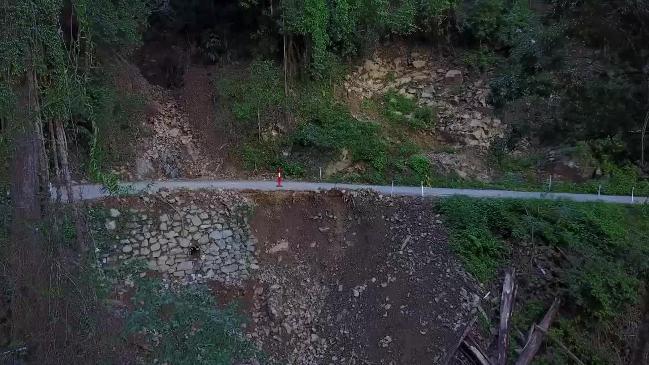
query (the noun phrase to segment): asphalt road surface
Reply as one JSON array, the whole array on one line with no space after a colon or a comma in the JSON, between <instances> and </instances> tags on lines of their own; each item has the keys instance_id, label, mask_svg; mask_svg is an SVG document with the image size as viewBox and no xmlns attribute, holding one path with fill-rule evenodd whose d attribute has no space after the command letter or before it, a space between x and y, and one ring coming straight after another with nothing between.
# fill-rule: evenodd
<instances>
[{"instance_id":1,"label":"asphalt road surface","mask_svg":"<svg viewBox=\"0 0 649 365\"><path fill-rule=\"evenodd\" d=\"M136 195L144 193L152 193L162 190L225 190L248 191L323 191L336 189L341 190L370 190L384 195L403 196L417 196L429 198L440 198L454 196L464 196L478 198L540 199L549 200L568 200L580 202L603 202L619 204L649 204L649 197L614 196L610 195L512 191L498 190L466 189L371 185L313 182L287 181L283 182L282 187L277 187L275 181L244 181L202 180L163 180L155 181L123 182L119 184L127 195ZM80 184L72 186L76 200L93 200L110 196L109 192L102 185L94 184ZM63 192L62 201L68 200L64 191ZM57 196L54 191L53 197Z\"/></svg>"}]
</instances>

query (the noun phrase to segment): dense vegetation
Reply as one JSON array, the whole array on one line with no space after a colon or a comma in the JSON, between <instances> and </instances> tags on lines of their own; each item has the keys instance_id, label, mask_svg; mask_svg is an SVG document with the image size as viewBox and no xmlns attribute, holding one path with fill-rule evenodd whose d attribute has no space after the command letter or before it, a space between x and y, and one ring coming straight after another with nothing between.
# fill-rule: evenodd
<instances>
[{"instance_id":1,"label":"dense vegetation","mask_svg":"<svg viewBox=\"0 0 649 365\"><path fill-rule=\"evenodd\" d=\"M273 118L292 122L277 134L279 138L269 137L275 146L266 150L267 160L244 164L249 168L266 172L285 164L297 176L318 176L311 171L325 164L320 154L325 146L329 161L336 160L353 142L333 141L325 129L314 127L313 119L319 119L319 127L330 123L325 116L316 116L323 108L309 111L308 118L299 102L315 90L336 105L341 99L336 91L348 61L371 50L382 40L406 39L433 44L441 50L457 46L463 48L463 61L477 72L489 71L492 105L511 129L504 139L492 147L490 162L501 175L489 184L442 176L431 170L418 174L401 163L420 152L403 143L410 138L402 133L409 128L426 129L434 126L434 110L416 110L414 119L403 120L400 128L369 132L372 142L365 153L352 153L352 160L366 167L358 175L350 174L343 179L373 182L400 181L407 183L427 182L438 185L485 186L515 189L544 189L544 179L536 171L545 156L535 155L511 158L510 153L522 141L542 149L554 148L584 166L593 166L598 179L577 184L567 182L555 184L553 190L616 194L647 194L644 142L648 94L646 69L648 5L645 1L615 1L604 4L596 1L555 1L485 0L460 2L445 0L387 2L383 1L328 1L305 2L283 1L275 10L257 2L243 2L247 15L264 25L255 31L255 39L273 39L285 49L274 48L254 55L259 59L272 60L279 58L280 62L263 61L268 70L274 69L273 82L262 82L254 63L248 81L252 87L242 86L238 92L218 90L231 98L232 109L237 119L257 123L258 129L263 129L263 118L270 126ZM405 102L397 107L394 95L385 100L367 100L364 104L371 113L355 118L366 122L394 122L415 110ZM311 148L310 161L304 162L305 149L295 158L286 154L298 146ZM348 119L350 114L342 104L331 110L339 121ZM261 135L251 133L250 143L256 146ZM265 149L248 145L243 151L256 151ZM399 156L395 151L406 148L408 156ZM386 135L396 135L396 140L386 141Z\"/></svg>"},{"instance_id":2,"label":"dense vegetation","mask_svg":"<svg viewBox=\"0 0 649 365\"><path fill-rule=\"evenodd\" d=\"M253 357L257 352L243 334L241 326L243 321L233 303L224 309L220 309L210 289L203 285L193 285L170 288L163 283L161 279L141 274L147 270L144 262L130 262L108 272L108 276L114 285L121 282L126 282L133 288L134 293L130 301L133 306L124 326L123 335L131 342L144 341L149 349L146 358L146 363L159 362L173 364L212 364L227 365Z\"/></svg>"},{"instance_id":3,"label":"dense vegetation","mask_svg":"<svg viewBox=\"0 0 649 365\"><path fill-rule=\"evenodd\" d=\"M106 285L117 285L125 276L107 282L93 255L98 238L85 235L85 212L51 206L45 198L34 199L39 220L22 221L22 201L14 206L5 193L12 177L16 182L11 199L25 198L20 182L37 180L33 194L49 192L51 182L61 189L77 177L99 181L115 192L117 177L109 169L113 163L132 159L136 140L147 95L134 95L120 88L118 79L147 30L182 39L190 55L205 63L229 63L233 57L244 65L243 75L219 75L215 90L234 120L239 140L232 153L245 169L264 173L281 167L289 176L314 179L334 161L342 166L325 171L326 179L383 183L546 189L533 172L543 155L512 156L511 152L524 140L540 148L557 148L597 171L597 178L577 183L556 182L552 190L596 193L649 195L645 136L649 119L649 2L645 0L462 0L285 0L274 2L247 0L224 2L169 0L5 0L0 5L0 302L11 301L15 332L10 343L0 343L14 349L29 343L33 362L88 363L114 358L120 340L140 334L163 336L149 357L178 364L177 351L200 348L188 362L226 363L252 353L238 331L239 322L231 309L220 311L204 288L163 291L159 281L133 274L137 283L127 329L106 328L101 318L108 314ZM536 282L539 295L534 299L531 285L526 286L514 321L523 332L556 291L565 299L561 319L551 334L589 363L613 363L629 358L631 345L618 329L625 318L637 320L640 297L646 291L649 219L647 208L559 203L451 199L441 204L451 228L451 242L473 275L485 283L494 281L500 269L512 262L523 272L530 272L529 261L545 266L553 277ZM342 100L340 88L349 66L387 40L412 44L424 44L461 59L472 71L488 77L492 106L512 130L489 151L490 163L504 174L490 183L439 175L433 170L424 143L412 137L434 133L438 113L395 92L366 100L354 111ZM156 316L169 301L177 304L168 322ZM553 347L542 362L561 363L566 361ZM9 164L32 156L33 170ZM200 331L184 337L197 317L204 324ZM34 150L20 149L24 140L36 141Z\"/></svg>"},{"instance_id":4,"label":"dense vegetation","mask_svg":"<svg viewBox=\"0 0 649 365\"><path fill-rule=\"evenodd\" d=\"M473 200L465 198L455 198L443 201L441 207L451 228L451 244L463 259L468 270L485 283L494 282L501 267L514 266L522 279L515 310L515 324L522 333L543 314L556 294L563 299L562 315L550 334L557 338L582 360L590 364L630 363L631 353L622 335L621 326L626 320L637 321L641 295L646 290L649 256L649 209L645 206L637 208L626 206L556 202L502 200ZM565 352L550 341L550 348L541 363L557 364L569 362Z\"/></svg>"},{"instance_id":5,"label":"dense vegetation","mask_svg":"<svg viewBox=\"0 0 649 365\"><path fill-rule=\"evenodd\" d=\"M409 142L404 130L425 130L434 127L434 112L428 108L416 106L414 102L397 94L388 94L382 112L391 122L388 129L369 120L360 120L353 116L346 105L336 99L335 88L331 82L319 81L301 83L292 89L290 94L286 95L282 92L281 71L269 61L253 62L249 74L239 78L229 78L216 85L220 93L227 97L237 124L248 126L249 136L243 148L242 155L244 166L251 170L274 170L281 166L290 177L319 177L319 167L325 166L329 161L339 159L342 152L351 161L363 161L368 167L355 176L344 176L348 179L364 181L387 182L391 176L398 182L416 184L431 175L428 160L416 160L421 148ZM280 138L260 133L277 120L284 121L289 115L295 119L296 128L292 133ZM285 158L283 152L291 150L291 158ZM414 118L405 118L412 112Z\"/></svg>"}]
</instances>

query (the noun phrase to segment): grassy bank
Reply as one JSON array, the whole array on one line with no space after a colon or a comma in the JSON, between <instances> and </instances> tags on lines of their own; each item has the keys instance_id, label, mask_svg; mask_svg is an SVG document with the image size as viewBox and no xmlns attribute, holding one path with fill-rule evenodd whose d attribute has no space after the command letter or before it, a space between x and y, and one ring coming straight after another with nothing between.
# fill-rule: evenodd
<instances>
[{"instance_id":1,"label":"grassy bank","mask_svg":"<svg viewBox=\"0 0 649 365\"><path fill-rule=\"evenodd\" d=\"M474 200L466 198L453 198L442 202L441 207L451 231L451 244L470 272L483 283L494 286L494 291L499 292L500 270L509 266L516 268L520 284L514 315L514 333L525 333L533 322L538 321L555 296L562 298L563 305L558 319L552 327L551 334L588 364L615 364L629 357L629 351L635 344L622 332L636 330L640 319L639 306L649 269L649 208L611 205L557 202L501 200ZM555 364L570 363L566 353L550 340L539 363Z\"/></svg>"}]
</instances>

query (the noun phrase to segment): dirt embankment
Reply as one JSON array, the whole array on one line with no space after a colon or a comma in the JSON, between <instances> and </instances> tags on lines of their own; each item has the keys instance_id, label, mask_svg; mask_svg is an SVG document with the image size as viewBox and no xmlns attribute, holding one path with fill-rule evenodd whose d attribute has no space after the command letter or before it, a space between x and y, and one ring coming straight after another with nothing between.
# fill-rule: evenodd
<instances>
[{"instance_id":1,"label":"dirt embankment","mask_svg":"<svg viewBox=\"0 0 649 365\"><path fill-rule=\"evenodd\" d=\"M440 364L448 349L453 347L465 326L478 310L482 290L464 270L447 243L447 234L437 213L434 201L411 198L394 199L368 192L278 193L241 193L205 192L162 194L155 199L147 197L104 200L101 204L109 212L105 228L114 230L121 211L130 216L122 239L114 245L119 258L128 256L138 250L140 255L163 257L166 265L173 254L186 272L180 277L157 265L152 266L167 280L180 284L196 280L207 282L220 304L239 302L242 314L249 319L246 334L269 358L268 363L304 365L315 364ZM245 246L252 255L249 266L241 269L251 274L242 281L223 280L194 269L205 267L216 248L210 243L222 244L217 261L210 264L215 273L231 272L227 254L238 242L222 242L231 219L245 226L255 244ZM239 198L247 203L244 217L219 213L224 221L211 224L206 221ZM142 230L135 229L136 221L143 226ZM193 246L194 240L204 245ZM245 266L245 261L236 261Z\"/></svg>"},{"instance_id":2,"label":"dirt embankment","mask_svg":"<svg viewBox=\"0 0 649 365\"><path fill-rule=\"evenodd\" d=\"M330 193L326 194L292 194L254 195L257 206L251 222L253 233L259 240L260 274L248 289L253 292L250 308L253 321L249 331L258 344L276 360L293 364L326 364L331 363L354 364L419 364L440 362L448 348L453 345L471 313L479 303L478 286L465 273L446 243L446 234L431 202L413 199L395 200L370 194L354 193L350 194Z\"/></svg>"}]
</instances>

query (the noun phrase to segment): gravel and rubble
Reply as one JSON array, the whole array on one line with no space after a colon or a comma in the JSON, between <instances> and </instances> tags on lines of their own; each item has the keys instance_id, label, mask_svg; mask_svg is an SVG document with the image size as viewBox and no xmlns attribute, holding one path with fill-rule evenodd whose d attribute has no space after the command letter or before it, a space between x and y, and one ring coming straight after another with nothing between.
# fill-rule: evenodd
<instances>
[{"instance_id":1,"label":"gravel and rubble","mask_svg":"<svg viewBox=\"0 0 649 365\"><path fill-rule=\"evenodd\" d=\"M439 118L438 130L449 142L459 146L466 146L487 149L495 139L504 137L506 126L497 118L493 116L493 109L488 103L490 90L483 78L470 76L470 72L463 66L449 64L446 59L433 55L430 50L414 51L407 55L383 55L379 48L372 58L367 60L348 76L344 84L347 93L357 95L363 98L381 97L392 90L408 98L416 100L418 104L434 108Z\"/></svg>"},{"instance_id":2,"label":"gravel and rubble","mask_svg":"<svg viewBox=\"0 0 649 365\"><path fill-rule=\"evenodd\" d=\"M327 347L327 339L321 338L320 329L322 325L320 322L325 298L328 294L328 289L312 277L309 272L309 268L303 265L288 267L266 266L258 274L254 290L254 305L252 311L253 328L248 336L261 348L268 350L273 354L282 353L281 358L271 358L271 360L284 361L290 364L320 364ZM285 349L290 349L288 353L283 353Z\"/></svg>"},{"instance_id":3,"label":"gravel and rubble","mask_svg":"<svg viewBox=\"0 0 649 365\"><path fill-rule=\"evenodd\" d=\"M174 193L161 192L140 197L112 198L103 202L103 229L112 236L114 244L99 251L105 265L114 265L133 258L147 259L151 270L161 273L167 285L206 282L223 305L239 298L242 302L241 313L249 319L245 328L247 335L265 355L268 363L301 364L400 364L439 363L469 320L481 310L482 288L466 273L446 242L447 235L433 201L414 198L394 198L364 191L336 191L313 193L244 193L199 191Z\"/></svg>"},{"instance_id":4,"label":"gravel and rubble","mask_svg":"<svg viewBox=\"0 0 649 365\"><path fill-rule=\"evenodd\" d=\"M135 160L116 167L114 172L122 178L129 180L139 180L151 178L208 177L215 176L219 170L221 162L212 160L209 155L203 153L203 146L196 131L189 122L188 114L177 99L172 91L159 86L150 84L142 75L139 69L131 64L125 64L124 70L120 74L119 80L121 87L134 93L146 96L146 113L139 122L144 126L146 131L137 141Z\"/></svg>"},{"instance_id":5,"label":"gravel and rubble","mask_svg":"<svg viewBox=\"0 0 649 365\"><path fill-rule=\"evenodd\" d=\"M260 346L275 358L289 364L395 364L440 363L446 350L469 320L480 308L481 288L463 269L448 247L441 219L430 202L416 199L393 199L373 193L356 192L276 195L271 202L256 198L259 207L251 221L254 234L260 239L260 280L265 284L256 286L253 314L255 339L264 338Z\"/></svg>"}]
</instances>

